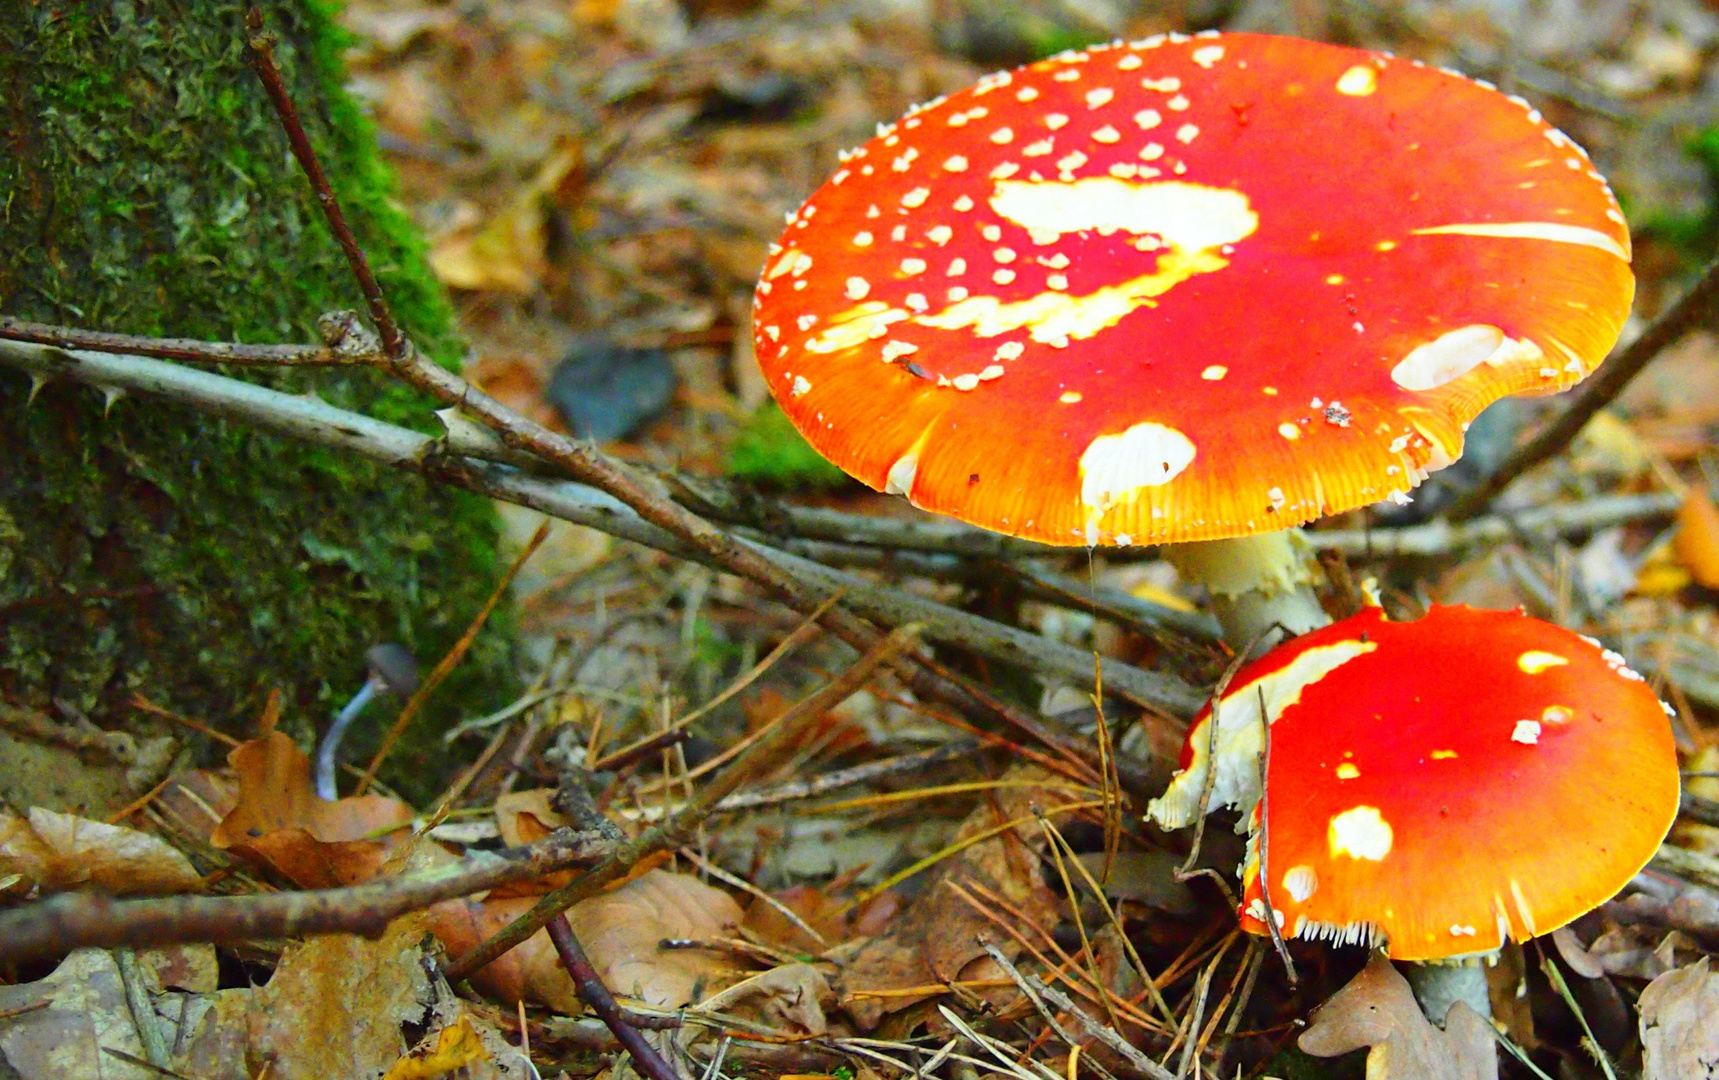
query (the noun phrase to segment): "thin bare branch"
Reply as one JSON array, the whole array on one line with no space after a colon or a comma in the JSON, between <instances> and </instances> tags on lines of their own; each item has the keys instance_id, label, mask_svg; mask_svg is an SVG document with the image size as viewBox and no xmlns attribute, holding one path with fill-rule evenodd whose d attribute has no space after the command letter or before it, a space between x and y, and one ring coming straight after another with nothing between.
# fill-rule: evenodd
<instances>
[{"instance_id":1,"label":"thin bare branch","mask_svg":"<svg viewBox=\"0 0 1719 1080\"><path fill-rule=\"evenodd\" d=\"M127 945L136 947L177 942L224 942L338 932L376 935L397 916L445 900L537 876L602 857L613 850L613 841L591 834L560 830L534 843L492 852L476 852L435 870L380 879L345 888L217 897L184 895L127 901L92 892L66 893L0 914L0 960L15 963L56 955L79 947Z\"/></svg>"},{"instance_id":2,"label":"thin bare branch","mask_svg":"<svg viewBox=\"0 0 1719 1080\"><path fill-rule=\"evenodd\" d=\"M523 473L511 468L450 454L442 440L331 406L310 396L288 394L223 376L141 356L70 350L0 338L0 363L40 377L65 376L96 387L112 387L160 397L353 454L560 518L717 568L726 566L593 486ZM732 544L829 594L844 590L843 603L884 624L922 622L928 637L965 647L991 658L1076 679L1091 678L1091 653L745 540L733 539ZM1061 748L1063 743L1035 717L976 688L963 687L951 671L908 668L913 687L966 712L996 716ZM1170 675L1144 670L1106 658L1103 674L1109 688L1170 716L1186 717L1198 708L1202 695Z\"/></svg>"},{"instance_id":3,"label":"thin bare branch","mask_svg":"<svg viewBox=\"0 0 1719 1080\"><path fill-rule=\"evenodd\" d=\"M1713 316L1719 301L1719 260L1709 263L1695 283L1636 338L1599 367L1560 415L1528 442L1515 449L1490 475L1455 501L1445 515L1451 521L1462 522L1480 515L1491 501L1521 474L1561 452L1596 413L1613 401L1638 374L1666 348Z\"/></svg>"}]
</instances>

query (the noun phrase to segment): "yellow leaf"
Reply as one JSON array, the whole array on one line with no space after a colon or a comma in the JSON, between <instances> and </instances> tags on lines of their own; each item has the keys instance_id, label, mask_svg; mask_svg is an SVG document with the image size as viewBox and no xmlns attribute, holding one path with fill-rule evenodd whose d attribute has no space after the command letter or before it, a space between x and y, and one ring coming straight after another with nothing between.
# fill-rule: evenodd
<instances>
[{"instance_id":1,"label":"yellow leaf","mask_svg":"<svg viewBox=\"0 0 1719 1080\"><path fill-rule=\"evenodd\" d=\"M1148 581L1142 581L1132 586L1128 591L1137 598L1149 601L1174 610L1189 613L1197 611L1196 606L1183 597L1172 591Z\"/></svg>"},{"instance_id":2,"label":"yellow leaf","mask_svg":"<svg viewBox=\"0 0 1719 1080\"><path fill-rule=\"evenodd\" d=\"M401 1057L384 1075L383 1080L427 1080L444 1075L476 1061L487 1059L489 1054L467 1016L462 1015L457 1022L444 1027L439 1034L436 1046L423 1055L415 1051Z\"/></svg>"}]
</instances>

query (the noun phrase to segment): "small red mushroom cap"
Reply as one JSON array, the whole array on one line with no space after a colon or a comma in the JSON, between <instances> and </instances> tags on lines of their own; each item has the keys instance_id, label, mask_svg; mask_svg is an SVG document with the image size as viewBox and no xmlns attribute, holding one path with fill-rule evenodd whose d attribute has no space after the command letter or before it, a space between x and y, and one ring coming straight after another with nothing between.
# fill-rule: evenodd
<instances>
[{"instance_id":1,"label":"small red mushroom cap","mask_svg":"<svg viewBox=\"0 0 1719 1080\"><path fill-rule=\"evenodd\" d=\"M1058 544L1202 540L1269 531L1405 493L1461 453L1466 422L1500 396L1563 390L1590 373L1614 342L1631 304L1630 236L1612 194L1582 151L1525 103L1458 75L1376 53L1286 38L1242 34L1159 38L1074 52L1003 74L914 111L857 150L793 216L766 263L755 300L756 353L772 390L814 448L869 485L978 525Z\"/></svg>"},{"instance_id":2,"label":"small red mushroom cap","mask_svg":"<svg viewBox=\"0 0 1719 1080\"><path fill-rule=\"evenodd\" d=\"M1650 859L1672 824L1679 806L1679 772L1666 708L1622 657L1581 636L1520 613L1437 606L1417 622L1391 623L1375 608L1291 641L1237 674L1219 708L1217 768L1212 804L1248 808L1253 830L1244 882L1242 926L1264 935L1267 902L1259 868L1266 867L1270 904L1285 936L1387 945L1393 959L1421 960L1487 952L1561 927L1611 897ZM1186 823L1196 811L1211 733L1209 709L1194 721L1178 777L1150 813L1171 828ZM1263 816L1258 787L1261 700L1272 720Z\"/></svg>"}]
</instances>

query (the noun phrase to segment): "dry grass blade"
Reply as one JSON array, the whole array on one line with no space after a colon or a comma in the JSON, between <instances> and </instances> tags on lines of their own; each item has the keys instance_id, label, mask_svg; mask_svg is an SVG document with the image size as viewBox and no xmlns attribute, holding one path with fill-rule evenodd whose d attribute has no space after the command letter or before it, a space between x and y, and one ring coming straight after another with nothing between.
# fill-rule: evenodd
<instances>
[{"instance_id":1,"label":"dry grass blade","mask_svg":"<svg viewBox=\"0 0 1719 1080\"><path fill-rule=\"evenodd\" d=\"M1038 990L993 943L981 939L981 944L988 955L1006 974L1038 1012L1058 1038L1073 1051L1078 1051L1080 1044L1060 1023L1053 1012L1046 1006ZM1094 1061L1092 1068L1108 1080L1113 1080L1110 1073Z\"/></svg>"},{"instance_id":2,"label":"dry grass blade","mask_svg":"<svg viewBox=\"0 0 1719 1080\"><path fill-rule=\"evenodd\" d=\"M1007 1074L1015 1077L1019 1080L1062 1080L1057 1074L1031 1058L1014 1060L1007 1045L979 1033L946 1006L938 1005L938 1011L953 1028L975 1045L995 1058ZM1023 1063L1032 1069L1023 1068Z\"/></svg>"},{"instance_id":3,"label":"dry grass blade","mask_svg":"<svg viewBox=\"0 0 1719 1080\"><path fill-rule=\"evenodd\" d=\"M1070 1017L1088 1034L1124 1058L1132 1067L1153 1080L1174 1080L1174 1075L1131 1044L1116 1031L1098 1022L1058 989L1034 979L1036 989L1051 1005Z\"/></svg>"},{"instance_id":4,"label":"dry grass blade","mask_svg":"<svg viewBox=\"0 0 1719 1080\"><path fill-rule=\"evenodd\" d=\"M1090 981L1102 992L1106 989L1104 981L1098 969L1098 959L1089 939L1081 912L1081 905L1068 873L1059 836L1044 816L1037 814L1035 809L1035 815L1042 830L1046 835L1048 846L1058 871L1082 947L1082 951L1090 970ZM1102 1002L1113 1026L1121 1026L1109 993L1102 993Z\"/></svg>"},{"instance_id":5,"label":"dry grass blade","mask_svg":"<svg viewBox=\"0 0 1719 1080\"><path fill-rule=\"evenodd\" d=\"M678 846L683 836L712 813L721 800L757 774L780 760L806 730L829 710L870 681L878 669L918 642L917 627L909 626L894 631L833 682L786 710L772 727L769 736L753 743L745 752L699 792L698 797L659 826L628 842L588 873L548 895L498 933L450 964L449 979L462 978L485 966L526 939L555 915L620 878L643 857Z\"/></svg>"},{"instance_id":6,"label":"dry grass blade","mask_svg":"<svg viewBox=\"0 0 1719 1080\"><path fill-rule=\"evenodd\" d=\"M833 914L840 915L860 907L905 881L970 847L1033 822L1037 814L1027 814L953 843L894 874L841 905ZM1048 808L1047 813L1064 813L1099 807L1103 804L1095 799Z\"/></svg>"},{"instance_id":7,"label":"dry grass blade","mask_svg":"<svg viewBox=\"0 0 1719 1080\"><path fill-rule=\"evenodd\" d=\"M967 904L998 928L1009 935L1053 977L1096 1006L1108 996L1110 1000L1109 1010L1121 1011L1129 1020L1147 1030L1166 1032L1170 1031L1132 1002L1119 998L1106 987L1088 985L1071 977L1071 972L1086 978L1087 974L1077 960L1060 947L1048 929L1027 917L1026 913L975 882L969 882L964 886L956 882L948 884ZM1005 911L1015 919L1032 928L1061 962L1055 965L1010 923L980 903L979 897Z\"/></svg>"},{"instance_id":8,"label":"dry grass blade","mask_svg":"<svg viewBox=\"0 0 1719 1080\"><path fill-rule=\"evenodd\" d=\"M1103 908L1110 923L1124 947L1125 953L1152 1000L1167 1021L1173 1023L1173 1014L1124 929L1117 909L1112 907L1102 888L1082 861L1076 857L1072 847L1052 823L1045 823L1053 845L1060 846L1066 850L1079 875L1096 900Z\"/></svg>"}]
</instances>

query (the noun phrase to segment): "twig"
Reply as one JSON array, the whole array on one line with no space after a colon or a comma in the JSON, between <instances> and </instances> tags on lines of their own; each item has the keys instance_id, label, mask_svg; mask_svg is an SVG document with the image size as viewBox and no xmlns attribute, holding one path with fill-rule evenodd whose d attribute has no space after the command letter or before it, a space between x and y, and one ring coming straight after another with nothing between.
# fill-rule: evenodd
<instances>
[{"instance_id":1,"label":"twig","mask_svg":"<svg viewBox=\"0 0 1719 1080\"><path fill-rule=\"evenodd\" d=\"M940 1004L936 1007L947 1023L975 1045L995 1058L1002 1066L1005 1073L1021 1080L1062 1080L1042 1062L1030 1057L1022 1058L1014 1053L1011 1047L976 1031L947 1006Z\"/></svg>"},{"instance_id":2,"label":"twig","mask_svg":"<svg viewBox=\"0 0 1719 1080\"><path fill-rule=\"evenodd\" d=\"M38 375L63 375L96 387L112 386L162 397L359 456L532 509L722 570L725 565L667 530L649 522L613 497L586 484L529 475L496 464L446 456L436 438L334 407L306 395L292 395L210 373L139 356L72 351L0 338L0 363ZM846 604L883 622L917 621L925 624L927 637L964 646L991 658L1082 679L1091 677L1091 654L876 583L737 540L733 543L807 577L814 586L850 590ZM1202 700L1196 691L1170 676L1106 660L1106 681L1172 716L1190 716ZM1022 728L1043 727L1024 711L965 685L945 670L908 670L915 691L950 704L962 711L1000 717ZM1057 736L1045 734L1051 745L1058 745Z\"/></svg>"},{"instance_id":3,"label":"twig","mask_svg":"<svg viewBox=\"0 0 1719 1080\"><path fill-rule=\"evenodd\" d=\"M1528 442L1515 449L1489 476L1459 497L1446 512L1447 519L1459 522L1475 517L1518 476L1562 451L1596 413L1613 401L1636 376L1667 347L1712 315L1719 298L1719 260L1713 261L1702 272L1696 283L1658 316L1635 340L1601 365L1561 414Z\"/></svg>"},{"instance_id":4,"label":"twig","mask_svg":"<svg viewBox=\"0 0 1719 1080\"><path fill-rule=\"evenodd\" d=\"M370 366L380 358L376 355L314 346L212 342L190 339L152 338L36 323L0 315L0 338L65 348L111 353L143 355L157 358L196 362L267 366Z\"/></svg>"},{"instance_id":5,"label":"twig","mask_svg":"<svg viewBox=\"0 0 1719 1080\"><path fill-rule=\"evenodd\" d=\"M917 770L970 754L976 748L970 740L961 739L939 747L886 759L805 779L796 780L754 792L741 793L725 799L718 807L718 811L729 812L810 798L853 785Z\"/></svg>"},{"instance_id":6,"label":"twig","mask_svg":"<svg viewBox=\"0 0 1719 1080\"><path fill-rule=\"evenodd\" d=\"M548 933L574 985L579 998L600 1018L631 1057L636 1070L648 1080L682 1080L673 1068L627 1019L591 964L564 915L559 913L547 922Z\"/></svg>"},{"instance_id":7,"label":"twig","mask_svg":"<svg viewBox=\"0 0 1719 1080\"><path fill-rule=\"evenodd\" d=\"M273 105L296 158L307 177L364 296L370 316L378 331L385 356L397 366L410 354L410 346L393 318L365 254L347 222L330 183L310 142L273 57L273 40L264 30L261 9L253 7L246 12L246 25L251 34L249 42L253 65Z\"/></svg>"},{"instance_id":8,"label":"twig","mask_svg":"<svg viewBox=\"0 0 1719 1080\"><path fill-rule=\"evenodd\" d=\"M1068 555L1069 549L1028 541L922 513L906 519L846 513L825 508L791 506L762 498L752 491L725 482L668 473L658 475L677 499L696 511L718 520L752 526L767 535L871 546L885 549L945 554L979 559L1058 558Z\"/></svg>"},{"instance_id":9,"label":"twig","mask_svg":"<svg viewBox=\"0 0 1719 1080\"><path fill-rule=\"evenodd\" d=\"M587 766L593 772L618 770L665 749L684 743L692 737L686 728L674 728L650 737L598 759Z\"/></svg>"},{"instance_id":10,"label":"twig","mask_svg":"<svg viewBox=\"0 0 1719 1080\"><path fill-rule=\"evenodd\" d=\"M530 909L498 933L454 961L448 969L449 979L465 978L519 944L556 915L625 874L639 860L658 851L672 849L742 783L781 759L810 725L867 683L881 666L914 643L918 628L906 627L892 633L833 682L790 708L771 736L755 744L703 788L694 801L663 823L617 848L609 857L569 884L546 894Z\"/></svg>"},{"instance_id":11,"label":"twig","mask_svg":"<svg viewBox=\"0 0 1719 1080\"><path fill-rule=\"evenodd\" d=\"M1207 723L1210 727L1207 740L1205 770L1195 814L1195 834L1186 859L1173 873L1177 882L1184 882L1196 876L1211 875L1228 895L1227 883L1210 869L1194 870L1202 844L1206 819L1210 811L1210 802L1215 786L1218 764L1216 759L1221 733L1221 707L1229 686L1235 676L1253 655L1255 649L1266 634L1282 629L1280 624L1274 624L1257 633L1244 649L1239 650L1226 667L1211 693ZM1269 726L1269 718L1264 718L1264 702L1261 698L1262 722Z\"/></svg>"},{"instance_id":12,"label":"twig","mask_svg":"<svg viewBox=\"0 0 1719 1080\"><path fill-rule=\"evenodd\" d=\"M143 946L181 942L227 942L318 933L378 934L397 916L442 901L555 871L610 853L613 843L587 834L561 830L530 844L489 852L476 852L448 865L420 873L384 878L345 888L215 897L185 895L122 901L97 893L66 893L0 914L0 958L11 964L55 955L80 947Z\"/></svg>"},{"instance_id":13,"label":"twig","mask_svg":"<svg viewBox=\"0 0 1719 1080\"><path fill-rule=\"evenodd\" d=\"M1059 1011L1069 1016L1089 1035L1120 1055L1130 1066L1154 1080L1174 1080L1174 1075L1131 1044L1116 1031L1104 1025L1088 1014L1061 990L1033 976L1029 976L1039 994Z\"/></svg>"},{"instance_id":14,"label":"twig","mask_svg":"<svg viewBox=\"0 0 1719 1080\"><path fill-rule=\"evenodd\" d=\"M993 962L998 965L1038 1012L1058 1038L1073 1050L1078 1051L1081 1044L1071 1033L1064 1029L1035 987L1015 966L997 946L981 936L977 940ZM1111 1078L1111 1074L1095 1061L1092 1066L1102 1077Z\"/></svg>"},{"instance_id":15,"label":"twig","mask_svg":"<svg viewBox=\"0 0 1719 1080\"><path fill-rule=\"evenodd\" d=\"M365 294L394 373L413 386L492 430L511 451L526 452L619 500L647 522L668 532L714 566L766 587L803 615L818 609L830 589L818 582L807 583L782 557L771 558L664 496L660 490L599 452L594 445L561 435L515 412L455 374L423 358L399 336L361 250L357 246L277 72L270 78L272 66L264 38L253 34L259 70L299 160ZM820 621L834 634L863 653L879 645L881 632L838 604L827 609ZM962 687L917 666L910 657L892 665L918 692L965 707L972 697ZM247 17L254 30L260 29L260 15L254 7Z\"/></svg>"},{"instance_id":16,"label":"twig","mask_svg":"<svg viewBox=\"0 0 1719 1080\"><path fill-rule=\"evenodd\" d=\"M1176 1074L1179 1079L1189 1076L1199 1043L1210 986L1222 954L1219 958L1203 971L1196 981L1195 994Z\"/></svg>"},{"instance_id":17,"label":"twig","mask_svg":"<svg viewBox=\"0 0 1719 1080\"><path fill-rule=\"evenodd\" d=\"M1351 557L1383 557L1395 555L1443 555L1524 535L1575 536L1638 520L1671 516L1683 502L1679 494L1667 492L1599 497L1495 515L1475 517L1455 525L1440 517L1421 525L1392 529L1351 529L1312 531L1306 535L1315 548L1333 550Z\"/></svg>"},{"instance_id":18,"label":"twig","mask_svg":"<svg viewBox=\"0 0 1719 1080\"><path fill-rule=\"evenodd\" d=\"M1237 1000L1224 1027L1222 1044L1218 1048L1213 1068L1213 1075L1221 1075L1222 1066L1243 1016L1251 1000L1259 974L1265 963L1265 955L1256 942L1250 942L1248 954L1244 962L1247 968L1246 975Z\"/></svg>"},{"instance_id":19,"label":"twig","mask_svg":"<svg viewBox=\"0 0 1719 1080\"><path fill-rule=\"evenodd\" d=\"M151 1065L160 1068L168 1065L169 1055L166 1039L153 1006L137 960L136 952L129 946L118 946L111 950L121 981L124 995L145 1057Z\"/></svg>"},{"instance_id":20,"label":"twig","mask_svg":"<svg viewBox=\"0 0 1719 1080\"><path fill-rule=\"evenodd\" d=\"M1220 642L1223 636L1214 617L1207 613L1182 611L1136 597L1122 590L1073 581L1061 574L1034 566L1016 563L1010 566L1029 594L1121 623L1129 624L1203 645Z\"/></svg>"}]
</instances>

